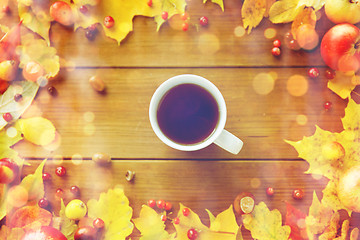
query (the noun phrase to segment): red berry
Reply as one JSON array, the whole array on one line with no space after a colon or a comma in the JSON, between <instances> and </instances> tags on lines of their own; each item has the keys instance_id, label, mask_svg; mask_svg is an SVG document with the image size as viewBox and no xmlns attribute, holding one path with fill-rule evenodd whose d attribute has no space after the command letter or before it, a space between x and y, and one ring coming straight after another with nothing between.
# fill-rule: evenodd
<instances>
[{"instance_id":1,"label":"red berry","mask_svg":"<svg viewBox=\"0 0 360 240\"><path fill-rule=\"evenodd\" d=\"M152 208L154 208L156 205L156 201L153 199L149 199L148 202L148 206Z\"/></svg>"},{"instance_id":2,"label":"red berry","mask_svg":"<svg viewBox=\"0 0 360 240\"><path fill-rule=\"evenodd\" d=\"M152 0L148 0L147 4L150 8L151 7L153 3Z\"/></svg>"},{"instance_id":3,"label":"red berry","mask_svg":"<svg viewBox=\"0 0 360 240\"><path fill-rule=\"evenodd\" d=\"M325 77L328 79L334 79L336 75L336 72L334 70L330 69L326 69L325 72Z\"/></svg>"},{"instance_id":4,"label":"red berry","mask_svg":"<svg viewBox=\"0 0 360 240\"><path fill-rule=\"evenodd\" d=\"M172 204L170 202L166 202L164 208L166 211L170 211L172 208Z\"/></svg>"},{"instance_id":5,"label":"red berry","mask_svg":"<svg viewBox=\"0 0 360 240\"><path fill-rule=\"evenodd\" d=\"M58 93L55 87L53 86L49 86L51 87L47 87L49 88L47 89L49 94L52 96L56 97L58 94Z\"/></svg>"},{"instance_id":6,"label":"red berry","mask_svg":"<svg viewBox=\"0 0 360 240\"><path fill-rule=\"evenodd\" d=\"M159 200L156 202L156 206L160 209L164 209L165 205L165 201L163 200Z\"/></svg>"},{"instance_id":7,"label":"red berry","mask_svg":"<svg viewBox=\"0 0 360 240\"><path fill-rule=\"evenodd\" d=\"M58 188L55 193L55 196L58 198L62 198L64 194L64 193L63 189L59 188Z\"/></svg>"},{"instance_id":8,"label":"red berry","mask_svg":"<svg viewBox=\"0 0 360 240\"><path fill-rule=\"evenodd\" d=\"M275 56L280 56L281 52L280 48L276 47L273 47L271 53L272 51L272 55Z\"/></svg>"},{"instance_id":9,"label":"red berry","mask_svg":"<svg viewBox=\"0 0 360 240\"><path fill-rule=\"evenodd\" d=\"M280 48L281 44L281 41L278 39L277 39L273 41L273 46L276 47Z\"/></svg>"},{"instance_id":10,"label":"red berry","mask_svg":"<svg viewBox=\"0 0 360 240\"><path fill-rule=\"evenodd\" d=\"M56 168L55 172L57 176L62 177L66 175L66 168L62 166L60 166Z\"/></svg>"},{"instance_id":11,"label":"red berry","mask_svg":"<svg viewBox=\"0 0 360 240\"><path fill-rule=\"evenodd\" d=\"M301 48L298 43L295 39L291 39L293 40L290 40L289 44L289 48L292 50L296 50L295 51L300 49Z\"/></svg>"},{"instance_id":12,"label":"red berry","mask_svg":"<svg viewBox=\"0 0 360 240\"><path fill-rule=\"evenodd\" d=\"M194 229L189 229L187 233L187 235L188 239L193 240L197 239L198 235L197 231Z\"/></svg>"},{"instance_id":13,"label":"red berry","mask_svg":"<svg viewBox=\"0 0 360 240\"><path fill-rule=\"evenodd\" d=\"M7 113L9 112L3 114L3 119L7 122L9 122L13 120L13 118L11 114L12 113Z\"/></svg>"},{"instance_id":14,"label":"red berry","mask_svg":"<svg viewBox=\"0 0 360 240\"><path fill-rule=\"evenodd\" d=\"M297 200L299 200L303 198L304 196L304 191L301 189L295 189L293 192L293 198Z\"/></svg>"},{"instance_id":15,"label":"red berry","mask_svg":"<svg viewBox=\"0 0 360 240\"><path fill-rule=\"evenodd\" d=\"M114 27L113 26L115 22L113 18L114 17L108 16L107 15L104 19L104 26L108 28Z\"/></svg>"},{"instance_id":16,"label":"red berry","mask_svg":"<svg viewBox=\"0 0 360 240\"><path fill-rule=\"evenodd\" d=\"M308 72L308 76L312 78L317 78L319 75L320 74L318 68L310 68Z\"/></svg>"},{"instance_id":17,"label":"red berry","mask_svg":"<svg viewBox=\"0 0 360 240\"><path fill-rule=\"evenodd\" d=\"M93 25L90 25L87 29L90 31L96 31L97 29L96 24L91 24Z\"/></svg>"},{"instance_id":18,"label":"red berry","mask_svg":"<svg viewBox=\"0 0 360 240\"><path fill-rule=\"evenodd\" d=\"M208 18L206 16L202 16L201 18L200 16L199 22L201 26L207 26L208 24Z\"/></svg>"},{"instance_id":19,"label":"red berry","mask_svg":"<svg viewBox=\"0 0 360 240\"><path fill-rule=\"evenodd\" d=\"M86 5L81 5L79 9L80 12L84 14L86 14L88 11L88 7L87 9Z\"/></svg>"},{"instance_id":20,"label":"red berry","mask_svg":"<svg viewBox=\"0 0 360 240\"><path fill-rule=\"evenodd\" d=\"M161 215L161 220L165 222L167 220L167 216L165 215Z\"/></svg>"},{"instance_id":21,"label":"red berry","mask_svg":"<svg viewBox=\"0 0 360 240\"><path fill-rule=\"evenodd\" d=\"M16 102L20 102L23 98L22 94L17 93L17 94L14 95L14 99Z\"/></svg>"},{"instance_id":22,"label":"red berry","mask_svg":"<svg viewBox=\"0 0 360 240\"><path fill-rule=\"evenodd\" d=\"M45 198L41 198L38 202L38 206L41 208L47 208L49 205L49 203L47 199Z\"/></svg>"},{"instance_id":23,"label":"red berry","mask_svg":"<svg viewBox=\"0 0 360 240\"><path fill-rule=\"evenodd\" d=\"M186 21L188 18L188 16L187 12L185 12L181 14L181 20Z\"/></svg>"},{"instance_id":24,"label":"red berry","mask_svg":"<svg viewBox=\"0 0 360 240\"><path fill-rule=\"evenodd\" d=\"M167 11L163 11L161 15L161 16L163 20L167 20L168 18L168 12Z\"/></svg>"},{"instance_id":25,"label":"red berry","mask_svg":"<svg viewBox=\"0 0 360 240\"><path fill-rule=\"evenodd\" d=\"M9 6L8 5L4 5L6 6L3 6L2 11L3 13L10 14L11 10Z\"/></svg>"},{"instance_id":26,"label":"red berry","mask_svg":"<svg viewBox=\"0 0 360 240\"><path fill-rule=\"evenodd\" d=\"M268 187L266 190L266 194L269 196L273 196L274 194L274 189L272 187Z\"/></svg>"},{"instance_id":27,"label":"red berry","mask_svg":"<svg viewBox=\"0 0 360 240\"><path fill-rule=\"evenodd\" d=\"M44 172L46 173L43 173L42 177L43 181L50 181L51 180L51 176L50 173Z\"/></svg>"},{"instance_id":28,"label":"red berry","mask_svg":"<svg viewBox=\"0 0 360 240\"><path fill-rule=\"evenodd\" d=\"M189 24L186 22L185 21L182 25L182 29L183 31L187 31L189 27Z\"/></svg>"},{"instance_id":29,"label":"red berry","mask_svg":"<svg viewBox=\"0 0 360 240\"><path fill-rule=\"evenodd\" d=\"M177 217L176 217L173 219L174 223L175 224L179 224L180 223L180 219Z\"/></svg>"},{"instance_id":30,"label":"red berry","mask_svg":"<svg viewBox=\"0 0 360 240\"><path fill-rule=\"evenodd\" d=\"M190 209L188 208L184 208L182 211L183 215L185 216L189 216L190 212Z\"/></svg>"},{"instance_id":31,"label":"red berry","mask_svg":"<svg viewBox=\"0 0 360 240\"><path fill-rule=\"evenodd\" d=\"M330 110L332 107L332 103L330 101L326 101L324 104L324 109L326 110Z\"/></svg>"},{"instance_id":32,"label":"red berry","mask_svg":"<svg viewBox=\"0 0 360 240\"><path fill-rule=\"evenodd\" d=\"M70 188L70 192L76 197L79 197L80 195L80 188L79 187L74 185L75 186L71 186Z\"/></svg>"},{"instance_id":33,"label":"red berry","mask_svg":"<svg viewBox=\"0 0 360 240\"><path fill-rule=\"evenodd\" d=\"M103 220L100 218L96 218L95 220L94 218L93 225L95 229L100 229L104 228L105 224Z\"/></svg>"}]
</instances>

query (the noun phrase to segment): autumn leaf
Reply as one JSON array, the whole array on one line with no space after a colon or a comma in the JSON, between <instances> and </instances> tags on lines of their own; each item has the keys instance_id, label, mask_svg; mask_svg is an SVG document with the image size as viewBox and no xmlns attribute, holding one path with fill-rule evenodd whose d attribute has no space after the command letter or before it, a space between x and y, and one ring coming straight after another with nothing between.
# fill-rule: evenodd
<instances>
[{"instance_id":1,"label":"autumn leaf","mask_svg":"<svg viewBox=\"0 0 360 240\"><path fill-rule=\"evenodd\" d=\"M164 11L168 12L168 18L170 18L174 15L183 13L187 4L185 0L153 0L151 8L147 4L147 0L132 0L134 1L120 0L116 1L110 0L101 0L97 6L89 6L87 15L79 12L80 6L84 4L82 0L75 1L75 6L71 6L75 9L74 17L75 15L75 30L80 27L87 28L92 24L99 23L102 25L105 35L113 39L117 40L118 44L133 30L133 20L135 16L139 16L154 17L157 24L157 30L159 30L161 26L166 20L163 19L161 15ZM113 16L115 24L110 28L105 27L103 22L106 16Z\"/></svg>"},{"instance_id":2,"label":"autumn leaf","mask_svg":"<svg viewBox=\"0 0 360 240\"><path fill-rule=\"evenodd\" d=\"M224 5L223 0L203 0L203 3L205 3L209 1L210 1L217 4L221 7L222 11L224 11Z\"/></svg>"},{"instance_id":3,"label":"autumn leaf","mask_svg":"<svg viewBox=\"0 0 360 240\"><path fill-rule=\"evenodd\" d=\"M26 34L21 37L21 44L17 49L19 53L20 57L20 65L19 63L20 68L24 68L28 62L33 61L39 63L43 68L45 72L44 77L48 78L55 77L58 73L60 69L60 64L59 57L57 54L57 50L53 47L48 46L46 42L43 39L37 38L32 34Z\"/></svg>"},{"instance_id":4,"label":"autumn leaf","mask_svg":"<svg viewBox=\"0 0 360 240\"><path fill-rule=\"evenodd\" d=\"M0 62L4 61L5 60L17 60L16 48L20 43L20 29L21 23L19 23L19 24L14 27L13 27L4 35L0 41Z\"/></svg>"},{"instance_id":5,"label":"autumn leaf","mask_svg":"<svg viewBox=\"0 0 360 240\"><path fill-rule=\"evenodd\" d=\"M28 193L28 195L29 201L33 201L37 203L44 195L44 185L42 177L43 171L44 166L47 160L43 160L39 165L34 173L35 174L30 174L23 178L23 179L20 184L20 186L26 189Z\"/></svg>"},{"instance_id":6,"label":"autumn leaf","mask_svg":"<svg viewBox=\"0 0 360 240\"><path fill-rule=\"evenodd\" d=\"M286 202L286 208L287 210L285 220L285 225L289 225L291 229L291 233L289 239L296 240L300 240L307 239L306 228L305 222L306 214L301 211L290 204L291 203Z\"/></svg>"},{"instance_id":7,"label":"autumn leaf","mask_svg":"<svg viewBox=\"0 0 360 240\"><path fill-rule=\"evenodd\" d=\"M257 26L258 26L261 21L263 18L266 11L266 0L245 0L242 6L241 13L242 14L243 26L246 29L248 29L248 34L250 34L251 30Z\"/></svg>"},{"instance_id":8,"label":"autumn leaf","mask_svg":"<svg viewBox=\"0 0 360 240\"><path fill-rule=\"evenodd\" d=\"M285 23L293 21L298 14L306 7L312 7L316 11L320 10L323 6L325 4L325 0L279 0L274 3L271 7L269 13L269 18L271 22L276 23Z\"/></svg>"},{"instance_id":9,"label":"autumn leaf","mask_svg":"<svg viewBox=\"0 0 360 240\"><path fill-rule=\"evenodd\" d=\"M208 213L210 220L210 229L211 231L232 233L236 236L237 233L239 229L239 227L237 223L236 218L234 214L233 206L231 205L228 209L220 213L215 217L214 216L210 211L206 209Z\"/></svg>"},{"instance_id":10,"label":"autumn leaf","mask_svg":"<svg viewBox=\"0 0 360 240\"><path fill-rule=\"evenodd\" d=\"M13 240L20 240L25 233L25 230L21 228L11 228L7 226L5 224L1 226L0 233L0 239Z\"/></svg>"},{"instance_id":11,"label":"autumn leaf","mask_svg":"<svg viewBox=\"0 0 360 240\"><path fill-rule=\"evenodd\" d=\"M65 205L63 201L63 199L61 199L61 208L59 212L60 228L59 230L62 232L67 239L74 239L74 235L78 227L74 220L67 218L65 214Z\"/></svg>"},{"instance_id":12,"label":"autumn leaf","mask_svg":"<svg viewBox=\"0 0 360 240\"><path fill-rule=\"evenodd\" d=\"M309 213L307 217L305 219L307 234L310 240L314 239L314 236L318 234L323 233L328 225L329 225L331 218L334 213L334 211L330 208L324 205L323 202L320 202L315 192L313 194L313 198L312 203L309 209Z\"/></svg>"},{"instance_id":13,"label":"autumn leaf","mask_svg":"<svg viewBox=\"0 0 360 240\"><path fill-rule=\"evenodd\" d=\"M170 235L166 230L165 232L165 222L161 220L161 218L159 214L153 209L146 205L143 205L140 214L139 218L134 219L132 220L134 223L137 229L141 232L141 236L140 240L151 240L155 239L160 240L167 240L174 239L175 235L175 233Z\"/></svg>"},{"instance_id":14,"label":"autumn leaf","mask_svg":"<svg viewBox=\"0 0 360 240\"><path fill-rule=\"evenodd\" d=\"M18 152L17 152L11 148L14 145L18 142L23 139L20 132L15 129L14 127L10 126L7 128L3 128L0 132L0 159L3 158L10 158L14 160L20 168L23 164L24 160L23 159L19 157ZM8 131L8 129L11 133L11 130L17 131L16 132L14 136L9 136Z\"/></svg>"},{"instance_id":15,"label":"autumn leaf","mask_svg":"<svg viewBox=\"0 0 360 240\"><path fill-rule=\"evenodd\" d=\"M88 212L88 216L92 218L100 218L104 221L105 225L104 235L103 240L123 240L132 233L133 229L133 225L130 221L132 216L133 209L129 206L129 201L125 195L123 189L116 187L116 188L108 190L108 192L100 194L99 200L91 199L87 202Z\"/></svg>"},{"instance_id":16,"label":"autumn leaf","mask_svg":"<svg viewBox=\"0 0 360 240\"><path fill-rule=\"evenodd\" d=\"M296 39L298 30L300 26L307 24L314 28L315 30L316 20L316 15L314 9L311 7L305 7L298 13L293 21L291 29L291 32L294 38L295 39Z\"/></svg>"},{"instance_id":17,"label":"autumn leaf","mask_svg":"<svg viewBox=\"0 0 360 240\"><path fill-rule=\"evenodd\" d=\"M35 229L38 227L45 226L49 226L52 220L52 214L48 211L42 208L40 208L37 204L35 205L25 206L18 209L12 214L11 214L9 222L9 226L13 228L22 228L26 231L30 230Z\"/></svg>"},{"instance_id":18,"label":"autumn leaf","mask_svg":"<svg viewBox=\"0 0 360 240\"><path fill-rule=\"evenodd\" d=\"M281 213L276 209L270 211L264 202L261 202L257 205L256 205L252 213L243 215L243 223L245 228L251 231L251 236L256 239L263 240L288 240L291 230L289 226L282 226L282 220Z\"/></svg>"},{"instance_id":19,"label":"autumn leaf","mask_svg":"<svg viewBox=\"0 0 360 240\"><path fill-rule=\"evenodd\" d=\"M16 122L16 126L21 132L26 140L37 145L44 146L49 144L54 141L55 137L55 132L56 132L55 128L51 122L47 119L40 117L35 117L31 118L25 119L20 119Z\"/></svg>"},{"instance_id":20,"label":"autumn leaf","mask_svg":"<svg viewBox=\"0 0 360 240\"><path fill-rule=\"evenodd\" d=\"M339 96L344 99L348 98L356 86L360 84L360 76L355 74L354 72L346 72L336 71L336 75L335 78L328 81L327 87Z\"/></svg>"},{"instance_id":21,"label":"autumn leaf","mask_svg":"<svg viewBox=\"0 0 360 240\"><path fill-rule=\"evenodd\" d=\"M49 32L50 27L52 19L49 15L50 1L36 0L18 0L18 13L20 18L25 26L34 32L35 32L45 39L47 45L50 45Z\"/></svg>"}]
</instances>

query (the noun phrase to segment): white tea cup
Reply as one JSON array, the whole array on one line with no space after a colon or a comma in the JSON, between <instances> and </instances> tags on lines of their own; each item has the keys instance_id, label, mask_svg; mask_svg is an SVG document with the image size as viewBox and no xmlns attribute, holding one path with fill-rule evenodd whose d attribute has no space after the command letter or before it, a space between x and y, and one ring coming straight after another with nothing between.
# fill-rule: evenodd
<instances>
[{"instance_id":1,"label":"white tea cup","mask_svg":"<svg viewBox=\"0 0 360 240\"><path fill-rule=\"evenodd\" d=\"M228 151L233 154L238 154L243 146L243 142L238 138L226 130L224 129L227 116L227 111L225 101L222 95L216 86L208 80L200 76L189 74L175 76L162 83L157 89L153 95L150 103L149 112L150 123L155 133L161 141L172 148L184 151L193 151L202 149L213 143ZM175 111L173 114L183 114L176 106L182 105L191 108L197 104L192 102L186 104L182 102L190 99L193 100L191 96L182 97L177 99L175 96L179 96L180 88L183 88L182 92L189 95L192 90L191 88L194 88L194 94L199 87L199 91L206 91L205 95L210 94L213 99L209 100L216 102L216 120L213 127L210 131L208 135L196 142L189 143L176 140L166 129L162 124L164 115L166 119L168 117L162 113L158 113L163 108L161 104L171 104L177 101L175 106L168 106L168 109ZM166 99L172 99L172 98L176 99L172 102ZM182 131L186 137L186 129ZM188 92L185 87L191 87ZM200 124L200 130L204 124ZM197 130L197 126L195 126L195 133ZM177 91L178 95L174 95L175 93ZM203 94L195 94L199 96ZM208 111L207 107L204 111ZM181 119L177 122L181 123ZM175 119L181 118L181 116ZM205 118L202 115L201 118Z\"/></svg>"}]
</instances>

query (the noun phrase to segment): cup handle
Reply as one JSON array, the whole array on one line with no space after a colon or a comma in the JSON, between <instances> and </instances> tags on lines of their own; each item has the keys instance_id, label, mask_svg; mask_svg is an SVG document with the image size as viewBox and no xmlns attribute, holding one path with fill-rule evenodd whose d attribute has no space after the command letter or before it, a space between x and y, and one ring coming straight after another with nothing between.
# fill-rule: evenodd
<instances>
[{"instance_id":1,"label":"cup handle","mask_svg":"<svg viewBox=\"0 0 360 240\"><path fill-rule=\"evenodd\" d=\"M233 154L238 154L242 148L243 144L243 142L238 138L228 131L224 129L223 130L219 136L214 142L215 144L229 152Z\"/></svg>"}]
</instances>

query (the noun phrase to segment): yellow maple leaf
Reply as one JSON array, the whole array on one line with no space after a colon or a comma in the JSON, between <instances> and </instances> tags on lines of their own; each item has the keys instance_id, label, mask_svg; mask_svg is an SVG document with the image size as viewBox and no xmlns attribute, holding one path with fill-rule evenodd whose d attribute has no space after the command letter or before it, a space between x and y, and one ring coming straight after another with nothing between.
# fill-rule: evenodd
<instances>
[{"instance_id":1,"label":"yellow maple leaf","mask_svg":"<svg viewBox=\"0 0 360 240\"><path fill-rule=\"evenodd\" d=\"M254 239L265 240L286 240L289 238L291 230L289 226L285 225L282 225L282 217L280 212L276 209L270 211L264 202L260 202L258 205L256 205L252 213L243 215L243 223L244 227L250 231L251 235Z\"/></svg>"},{"instance_id":2,"label":"yellow maple leaf","mask_svg":"<svg viewBox=\"0 0 360 240\"><path fill-rule=\"evenodd\" d=\"M336 74L335 78L328 81L328 88L334 92L339 96L344 99L348 98L356 86L359 85L360 80L360 76L355 74L354 72L345 72L337 71Z\"/></svg>"},{"instance_id":3,"label":"yellow maple leaf","mask_svg":"<svg viewBox=\"0 0 360 240\"><path fill-rule=\"evenodd\" d=\"M44 195L45 193L44 189L44 185L42 177L44 166L47 160L43 160L39 166L37 168L34 173L35 174L30 174L23 178L23 179L20 184L20 186L27 190L28 194L29 201L33 201L37 203Z\"/></svg>"},{"instance_id":4,"label":"yellow maple leaf","mask_svg":"<svg viewBox=\"0 0 360 240\"><path fill-rule=\"evenodd\" d=\"M50 1L32 0L18 0L18 13L23 25L39 35L46 40L47 45L50 45L49 31L51 24L51 18L49 15Z\"/></svg>"},{"instance_id":5,"label":"yellow maple leaf","mask_svg":"<svg viewBox=\"0 0 360 240\"><path fill-rule=\"evenodd\" d=\"M34 118L23 119L19 119L16 123L16 128L23 134L24 138L32 143L43 146L45 146L49 144L54 141L55 137L55 130L56 132L54 125L47 119L40 117L32 117Z\"/></svg>"},{"instance_id":6,"label":"yellow maple leaf","mask_svg":"<svg viewBox=\"0 0 360 240\"><path fill-rule=\"evenodd\" d=\"M59 57L57 54L57 50L53 47L48 46L44 40L39 38L36 38L34 34L26 34L21 37L21 45L16 49L19 53L20 57L20 65L19 63L20 68L24 68L27 63L31 61L34 61L40 64L44 69L45 73L45 77L49 78L54 77L57 75L60 69L60 64Z\"/></svg>"},{"instance_id":7,"label":"yellow maple leaf","mask_svg":"<svg viewBox=\"0 0 360 240\"><path fill-rule=\"evenodd\" d=\"M129 200L125 195L123 189L119 187L114 188L109 190L105 193L100 194L99 200L91 199L87 202L88 212L88 216L92 218L100 218L104 221L105 225L103 240L124 240L132 233L134 225L130 221L132 217L133 210L129 205Z\"/></svg>"},{"instance_id":8,"label":"yellow maple leaf","mask_svg":"<svg viewBox=\"0 0 360 240\"><path fill-rule=\"evenodd\" d=\"M312 203L309 209L309 213L307 217L305 218L306 228L307 234L310 240L314 239L315 234L316 235L324 232L326 228L329 224L331 220L331 218L334 213L334 211L323 203L324 202L320 202L315 192L313 194L313 198Z\"/></svg>"},{"instance_id":9,"label":"yellow maple leaf","mask_svg":"<svg viewBox=\"0 0 360 240\"><path fill-rule=\"evenodd\" d=\"M225 232L232 233L236 235L239 229L239 227L237 223L235 215L234 216L233 206L231 205L228 209L220 213L215 217L210 211L206 209L208 213L210 220L210 230L217 232Z\"/></svg>"},{"instance_id":10,"label":"yellow maple leaf","mask_svg":"<svg viewBox=\"0 0 360 240\"><path fill-rule=\"evenodd\" d=\"M139 218L134 219L132 220L134 223L137 229L141 232L141 236L140 240L151 240L155 239L160 240L167 240L174 239L175 235L175 233L170 235L166 230L165 232L165 222L161 220L161 218L159 214L153 209L146 205L143 205L140 214Z\"/></svg>"},{"instance_id":11,"label":"yellow maple leaf","mask_svg":"<svg viewBox=\"0 0 360 240\"><path fill-rule=\"evenodd\" d=\"M305 8L303 7L312 7L316 11L320 10L323 6L325 4L325 0L279 0L281 1L276 1L271 7L269 13L269 18L271 22L276 23L285 23L293 21L298 14Z\"/></svg>"},{"instance_id":12,"label":"yellow maple leaf","mask_svg":"<svg viewBox=\"0 0 360 240\"><path fill-rule=\"evenodd\" d=\"M222 11L224 11L224 5L223 0L203 0L203 3L207 3L205 2L210 1L217 4L221 7Z\"/></svg>"},{"instance_id":13,"label":"yellow maple leaf","mask_svg":"<svg viewBox=\"0 0 360 240\"><path fill-rule=\"evenodd\" d=\"M243 21L243 27L248 30L248 35L251 31L253 27L254 28L259 25L264 16L264 15L266 11L266 0L245 0L242 6L241 12Z\"/></svg>"},{"instance_id":14,"label":"yellow maple leaf","mask_svg":"<svg viewBox=\"0 0 360 240\"><path fill-rule=\"evenodd\" d=\"M86 28L95 23L99 23L102 25L105 35L113 39L117 40L118 44L133 30L133 20L135 16L141 16L154 17L157 24L157 30L159 30L161 26L166 20L162 19L161 13L165 11L168 12L168 18L170 18L174 15L184 13L186 5L187 5L185 0L153 0L151 8L147 4L147 0L135 0L131 1L125 0L119 0L115 1L111 0L102 0L97 6L89 6L89 10L87 14L84 14L77 12L80 6L83 5L83 1L78 0L73 7L75 10L75 30L79 27ZM106 16L112 16L115 23L113 27L109 28L105 27L103 22Z\"/></svg>"}]
</instances>

